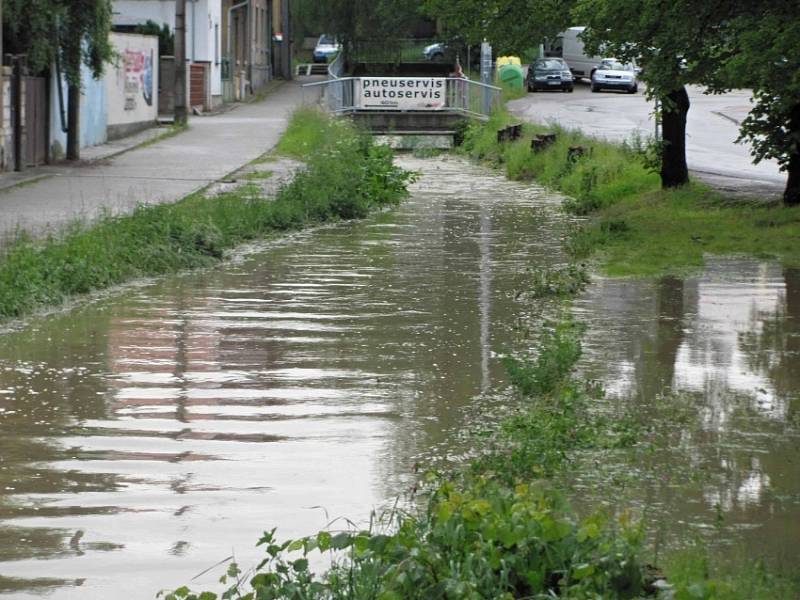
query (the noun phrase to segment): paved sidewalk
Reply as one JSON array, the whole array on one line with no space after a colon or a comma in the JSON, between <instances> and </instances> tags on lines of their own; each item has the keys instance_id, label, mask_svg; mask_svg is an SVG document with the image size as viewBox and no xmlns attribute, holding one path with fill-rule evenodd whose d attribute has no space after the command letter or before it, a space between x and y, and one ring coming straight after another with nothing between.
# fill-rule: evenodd
<instances>
[{"instance_id":1,"label":"paved sidewalk","mask_svg":"<svg viewBox=\"0 0 800 600\"><path fill-rule=\"evenodd\" d=\"M273 148L286 128L291 113L302 101L301 84L289 81L260 102L242 105L236 109L216 116L191 118L189 130L151 145L131 150L112 158L75 165L57 165L40 170L44 178L10 188L0 189L0 240L20 229L39 235L59 228L78 219L92 219L106 210L116 213L129 211L141 204L173 202L196 191L238 169ZM84 157L98 154L101 150L87 151Z\"/></svg>"}]
</instances>

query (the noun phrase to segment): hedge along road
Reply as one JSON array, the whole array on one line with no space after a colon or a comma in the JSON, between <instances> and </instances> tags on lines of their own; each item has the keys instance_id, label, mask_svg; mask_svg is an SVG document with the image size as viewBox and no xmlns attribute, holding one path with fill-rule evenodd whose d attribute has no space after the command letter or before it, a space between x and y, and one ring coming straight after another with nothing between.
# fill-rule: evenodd
<instances>
[{"instance_id":1,"label":"hedge along road","mask_svg":"<svg viewBox=\"0 0 800 600\"><path fill-rule=\"evenodd\" d=\"M691 105L687 125L687 156L688 166L695 176L720 190L749 195L774 197L781 195L787 179L774 160L753 165L747 145L734 143L738 136L738 123L743 120L751 106L749 91L739 90L720 95L704 95L699 87L689 87ZM653 102L646 99L641 87L638 94L632 95L623 92L607 91L592 94L588 84L582 81L576 84L574 95L549 92L533 93L508 103L509 110L520 119L544 124L553 121L567 128L577 128L589 135L620 142L627 139L638 129L644 137L654 134Z\"/></svg>"},{"instance_id":2,"label":"hedge along road","mask_svg":"<svg viewBox=\"0 0 800 600\"><path fill-rule=\"evenodd\" d=\"M0 191L0 243L17 229L39 234L48 230L58 230L76 220L95 218L105 209L114 213L129 211L141 204L174 202L242 167L274 147L287 127L291 113L300 105L303 96L300 83L290 82L271 93L265 100L241 106L221 115L191 118L189 130L164 140L135 149L109 160L72 166L65 164L45 169L51 176L33 183Z\"/></svg>"}]
</instances>

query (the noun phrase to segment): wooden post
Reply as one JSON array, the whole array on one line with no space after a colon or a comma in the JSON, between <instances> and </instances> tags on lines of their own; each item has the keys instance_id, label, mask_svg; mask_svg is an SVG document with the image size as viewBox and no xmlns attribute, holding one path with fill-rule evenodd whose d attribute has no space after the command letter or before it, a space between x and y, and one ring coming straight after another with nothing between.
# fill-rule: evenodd
<instances>
[{"instance_id":1,"label":"wooden post","mask_svg":"<svg viewBox=\"0 0 800 600\"><path fill-rule=\"evenodd\" d=\"M187 102L186 67L186 24L185 20L186 10L186 0L176 0L175 5L176 14L175 39L175 83L174 87L175 99L175 108L174 119L176 125L185 125L188 118Z\"/></svg>"}]
</instances>

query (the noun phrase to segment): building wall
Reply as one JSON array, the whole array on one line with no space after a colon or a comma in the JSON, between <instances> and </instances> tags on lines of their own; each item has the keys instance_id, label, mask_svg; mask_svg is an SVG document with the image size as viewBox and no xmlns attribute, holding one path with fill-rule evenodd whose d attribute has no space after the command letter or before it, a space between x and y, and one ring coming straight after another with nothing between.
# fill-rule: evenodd
<instances>
[{"instance_id":1,"label":"building wall","mask_svg":"<svg viewBox=\"0 0 800 600\"><path fill-rule=\"evenodd\" d=\"M251 0L250 29L251 59L251 90L256 92L272 79L270 53L272 42L272 30L270 23L272 16L268 0Z\"/></svg>"},{"instance_id":2,"label":"building wall","mask_svg":"<svg viewBox=\"0 0 800 600\"><path fill-rule=\"evenodd\" d=\"M106 92L108 104L108 139L116 139L156 124L158 113L158 83L159 61L157 37L132 34L112 33L111 42L119 58L116 64L108 68L105 76Z\"/></svg>"},{"instance_id":3,"label":"building wall","mask_svg":"<svg viewBox=\"0 0 800 600\"><path fill-rule=\"evenodd\" d=\"M108 118L106 84L105 79L95 80L87 67L83 66L82 71L82 88L80 114L80 148L102 144L107 141L107 132ZM50 153L53 158L58 159L63 158L66 147L66 134L62 129L61 110L57 86L61 85L65 112L67 107L68 97L67 85L63 78L59 81L54 69L51 77L50 112Z\"/></svg>"},{"instance_id":4,"label":"building wall","mask_svg":"<svg viewBox=\"0 0 800 600\"><path fill-rule=\"evenodd\" d=\"M239 99L248 93L256 92L273 78L272 63L272 39L279 26L274 20L274 5L281 3L277 0L251 0L247 6L234 11L232 21L228 24L229 8L242 2L235 0L223 0L221 17L222 29L221 44L223 56L231 61L232 87L235 91L235 97Z\"/></svg>"},{"instance_id":5,"label":"building wall","mask_svg":"<svg viewBox=\"0 0 800 600\"><path fill-rule=\"evenodd\" d=\"M221 0L186 0L186 57L189 62L209 62L211 66L211 95L218 97L222 94L221 74L222 38ZM126 17L140 18L143 22L149 19L160 24L167 24L173 32L175 28L175 0L114 0L114 13Z\"/></svg>"}]
</instances>

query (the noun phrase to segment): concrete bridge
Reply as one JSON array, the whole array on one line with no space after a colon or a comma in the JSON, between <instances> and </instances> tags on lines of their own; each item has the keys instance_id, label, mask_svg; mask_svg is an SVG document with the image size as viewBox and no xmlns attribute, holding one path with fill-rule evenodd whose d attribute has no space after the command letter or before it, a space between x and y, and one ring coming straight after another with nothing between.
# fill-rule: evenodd
<instances>
[{"instance_id":1,"label":"concrete bridge","mask_svg":"<svg viewBox=\"0 0 800 600\"><path fill-rule=\"evenodd\" d=\"M349 116L355 123L377 135L390 135L398 146L419 145L418 139L411 142L407 138L434 137L444 142L433 144L449 146L461 123L471 119L485 120L501 103L501 88L445 74L454 70L450 65L421 65L429 69L415 69L412 64L398 70L398 65L388 65L383 69L371 64L367 70L352 69L358 75L338 76L335 62L331 67L328 80L305 84L303 89L322 88L322 107L330 113Z\"/></svg>"}]
</instances>

